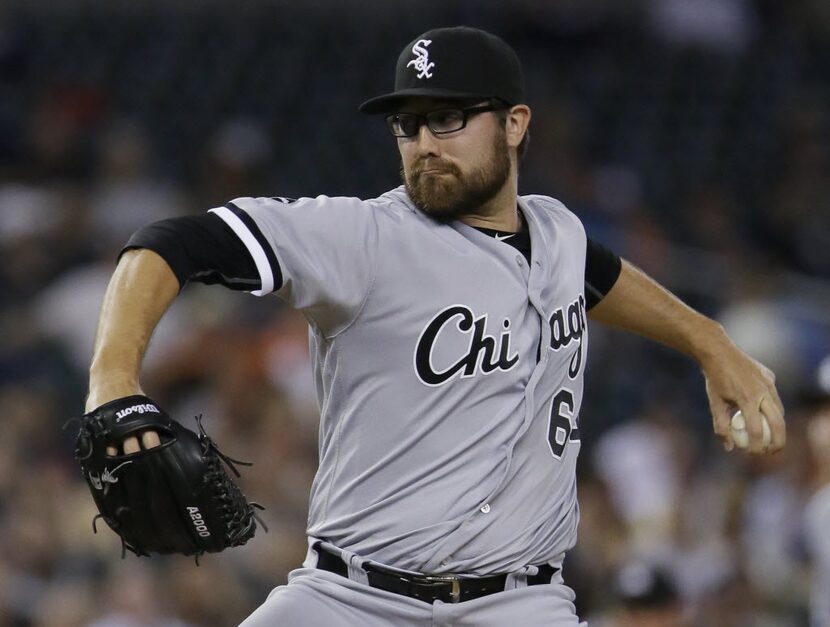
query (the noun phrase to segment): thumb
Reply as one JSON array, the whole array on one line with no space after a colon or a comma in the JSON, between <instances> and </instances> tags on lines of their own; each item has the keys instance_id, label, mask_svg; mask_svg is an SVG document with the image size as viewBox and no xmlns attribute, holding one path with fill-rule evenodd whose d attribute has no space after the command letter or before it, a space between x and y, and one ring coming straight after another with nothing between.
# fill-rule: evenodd
<instances>
[{"instance_id":1,"label":"thumb","mask_svg":"<svg viewBox=\"0 0 830 627\"><path fill-rule=\"evenodd\" d=\"M735 406L721 398L719 395L713 393L707 379L706 384L706 390L713 422L713 428L715 433L720 439L726 451L730 451L734 449L734 442L731 436L731 417L735 410Z\"/></svg>"}]
</instances>

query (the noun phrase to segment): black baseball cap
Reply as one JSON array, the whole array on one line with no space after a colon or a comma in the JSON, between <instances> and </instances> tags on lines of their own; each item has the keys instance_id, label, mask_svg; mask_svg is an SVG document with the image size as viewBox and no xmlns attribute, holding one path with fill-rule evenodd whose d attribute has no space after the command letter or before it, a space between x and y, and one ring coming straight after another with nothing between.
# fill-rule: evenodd
<instances>
[{"instance_id":1,"label":"black baseball cap","mask_svg":"<svg viewBox=\"0 0 830 627\"><path fill-rule=\"evenodd\" d=\"M395 110L405 98L422 96L464 100L498 99L509 105L521 103L524 97L524 83L521 65L515 51L499 37L479 29L463 26L432 29L420 35L407 45L399 55L396 68L394 92L369 99L360 105L360 111L367 114L389 113Z\"/></svg>"}]
</instances>

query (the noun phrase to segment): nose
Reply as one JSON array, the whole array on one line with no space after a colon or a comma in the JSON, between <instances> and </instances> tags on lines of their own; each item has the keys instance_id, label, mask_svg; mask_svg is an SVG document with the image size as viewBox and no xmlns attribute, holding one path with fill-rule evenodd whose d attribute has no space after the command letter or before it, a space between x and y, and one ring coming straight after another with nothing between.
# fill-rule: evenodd
<instances>
[{"instance_id":1,"label":"nose","mask_svg":"<svg viewBox=\"0 0 830 627\"><path fill-rule=\"evenodd\" d=\"M440 156L439 140L436 137L430 130L427 124L423 123L419 128L418 133L415 138L418 154L424 156L428 155L435 156Z\"/></svg>"}]
</instances>

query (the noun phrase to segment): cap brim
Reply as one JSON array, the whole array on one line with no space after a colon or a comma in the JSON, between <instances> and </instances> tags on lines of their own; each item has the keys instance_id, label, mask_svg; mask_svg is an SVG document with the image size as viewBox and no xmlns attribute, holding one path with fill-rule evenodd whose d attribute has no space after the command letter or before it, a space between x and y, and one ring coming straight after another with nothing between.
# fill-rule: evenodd
<instances>
[{"instance_id":1,"label":"cap brim","mask_svg":"<svg viewBox=\"0 0 830 627\"><path fill-rule=\"evenodd\" d=\"M428 97L441 99L462 100L482 100L494 97L489 94L459 92L455 90L430 88L410 88L372 98L362 103L359 107L359 111L366 114L374 114L389 113L398 110L401 103L407 99L417 97Z\"/></svg>"}]
</instances>

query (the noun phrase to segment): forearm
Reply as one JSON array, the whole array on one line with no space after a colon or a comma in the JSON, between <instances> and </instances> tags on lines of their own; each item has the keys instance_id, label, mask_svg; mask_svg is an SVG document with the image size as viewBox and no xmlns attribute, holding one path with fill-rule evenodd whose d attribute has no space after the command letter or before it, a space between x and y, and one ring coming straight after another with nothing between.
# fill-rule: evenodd
<instances>
[{"instance_id":1,"label":"forearm","mask_svg":"<svg viewBox=\"0 0 830 627\"><path fill-rule=\"evenodd\" d=\"M731 450L734 445L730 432L730 419L735 410L740 409L746 420L751 452L775 452L784 446L786 435L786 427L783 419L784 409L774 383L774 374L742 351L731 341L720 324L693 310L642 272L624 261L622 271L617 281L602 301L588 312L591 319L608 325L639 334L690 356L698 362L706 380L706 388L716 433L722 438L727 449ZM771 431L771 441L765 442L762 419L766 419Z\"/></svg>"},{"instance_id":2,"label":"forearm","mask_svg":"<svg viewBox=\"0 0 830 627\"><path fill-rule=\"evenodd\" d=\"M627 261L623 261L622 270L617 281L602 301L590 310L588 314L591 319L610 326L641 335L688 355L701 363L717 353L720 346L730 342L721 325L694 310Z\"/></svg>"},{"instance_id":3,"label":"forearm","mask_svg":"<svg viewBox=\"0 0 830 627\"><path fill-rule=\"evenodd\" d=\"M122 257L110 281L102 305L90 369L89 395L86 406L87 411L115 398L140 393L139 375L141 362L153 331L161 317L178 294L180 286L176 277L165 261L153 251L141 249L126 252Z\"/></svg>"}]
</instances>

